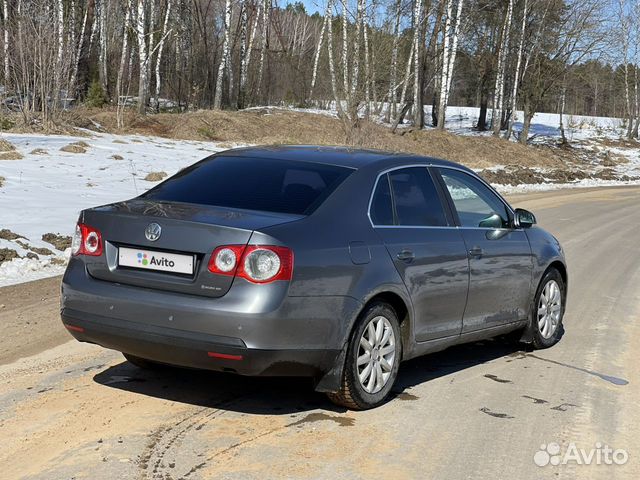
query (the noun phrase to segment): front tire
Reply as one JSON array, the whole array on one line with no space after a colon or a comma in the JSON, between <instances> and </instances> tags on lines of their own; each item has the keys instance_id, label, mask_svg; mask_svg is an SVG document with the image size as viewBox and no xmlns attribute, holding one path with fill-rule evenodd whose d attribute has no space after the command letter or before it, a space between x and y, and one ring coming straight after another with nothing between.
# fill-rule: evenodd
<instances>
[{"instance_id":1,"label":"front tire","mask_svg":"<svg viewBox=\"0 0 640 480\"><path fill-rule=\"evenodd\" d=\"M564 281L560 273L557 269L551 268L543 277L538 287L532 308L530 330L532 340L532 344L535 349L541 349L548 348L556 344L560 339L564 331L562 323L565 309L566 299L566 289Z\"/></svg>"},{"instance_id":2,"label":"front tire","mask_svg":"<svg viewBox=\"0 0 640 480\"><path fill-rule=\"evenodd\" d=\"M402 353L401 333L397 316L393 308L388 304L381 302L376 302L367 307L361 314L351 335L346 356L340 391L327 394L331 401L341 406L356 410L362 410L377 407L386 400L396 380Z\"/></svg>"}]
</instances>

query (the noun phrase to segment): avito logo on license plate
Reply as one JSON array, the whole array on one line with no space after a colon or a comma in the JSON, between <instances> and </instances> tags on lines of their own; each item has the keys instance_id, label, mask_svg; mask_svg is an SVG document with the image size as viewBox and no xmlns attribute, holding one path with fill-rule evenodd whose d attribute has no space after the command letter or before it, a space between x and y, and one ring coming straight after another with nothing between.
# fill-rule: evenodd
<instances>
[{"instance_id":1,"label":"avito logo on license plate","mask_svg":"<svg viewBox=\"0 0 640 480\"><path fill-rule=\"evenodd\" d=\"M120 247L118 257L120 266L151 270L165 271L169 272L187 274L193 274L194 266L194 255L185 255L141 249L136 249Z\"/></svg>"}]
</instances>

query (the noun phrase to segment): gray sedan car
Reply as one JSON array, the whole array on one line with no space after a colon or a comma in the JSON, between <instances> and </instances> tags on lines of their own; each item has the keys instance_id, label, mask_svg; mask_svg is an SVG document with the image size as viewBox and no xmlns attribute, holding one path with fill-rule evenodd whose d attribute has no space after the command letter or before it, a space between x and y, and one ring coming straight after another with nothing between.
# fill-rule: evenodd
<instances>
[{"instance_id":1,"label":"gray sedan car","mask_svg":"<svg viewBox=\"0 0 640 480\"><path fill-rule=\"evenodd\" d=\"M546 348L560 340L567 289L567 271L561 245L551 234L536 226L533 213L513 208L473 171L452 162L411 155L332 147L286 146L229 150L207 158L183 170L135 199L82 211L62 287L62 322L76 339L121 351L131 363L144 368L167 364L252 375L294 375L314 377L316 390L326 392L334 402L355 409L374 408L390 395L401 361L459 344L516 331L535 348Z\"/></svg>"}]
</instances>

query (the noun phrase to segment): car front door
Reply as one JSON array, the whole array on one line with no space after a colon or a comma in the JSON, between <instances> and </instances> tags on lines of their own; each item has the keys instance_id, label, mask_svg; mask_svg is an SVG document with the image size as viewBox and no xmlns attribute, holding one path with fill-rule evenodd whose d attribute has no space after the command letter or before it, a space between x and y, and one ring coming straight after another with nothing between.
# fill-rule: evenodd
<instances>
[{"instance_id":1,"label":"car front door","mask_svg":"<svg viewBox=\"0 0 640 480\"><path fill-rule=\"evenodd\" d=\"M470 274L469 294L463 320L463 333L481 329L494 327L525 319L529 313L529 308L533 263L531 248L525 232L521 229L512 229L512 213L504 201L483 182L474 176L461 170L441 167L437 169L447 192L466 246L469 258Z\"/></svg>"},{"instance_id":2,"label":"car front door","mask_svg":"<svg viewBox=\"0 0 640 480\"><path fill-rule=\"evenodd\" d=\"M439 184L434 182L426 166L413 166L393 170L382 174L378 178L372 199L369 214L374 228L383 241L410 295L414 310L414 334L418 342L460 334L469 278L468 261L465 244L461 234L454 224L454 219L449 210L442 205L447 199Z\"/></svg>"}]
</instances>

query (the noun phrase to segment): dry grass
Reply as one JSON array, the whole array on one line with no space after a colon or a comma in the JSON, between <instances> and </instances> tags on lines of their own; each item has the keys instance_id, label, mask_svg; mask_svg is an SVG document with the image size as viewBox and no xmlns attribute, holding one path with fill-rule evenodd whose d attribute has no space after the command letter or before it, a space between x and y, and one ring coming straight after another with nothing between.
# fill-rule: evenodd
<instances>
[{"instance_id":1,"label":"dry grass","mask_svg":"<svg viewBox=\"0 0 640 480\"><path fill-rule=\"evenodd\" d=\"M122 160L125 158L120 155L116 154L115 154L110 157L110 158L114 160Z\"/></svg>"},{"instance_id":2,"label":"dry grass","mask_svg":"<svg viewBox=\"0 0 640 480\"><path fill-rule=\"evenodd\" d=\"M15 151L16 149L14 145L8 141L4 139L0 138L0 152L8 152Z\"/></svg>"},{"instance_id":3,"label":"dry grass","mask_svg":"<svg viewBox=\"0 0 640 480\"><path fill-rule=\"evenodd\" d=\"M46 149L40 148L36 148L30 152L30 154L35 155L49 155L48 151Z\"/></svg>"},{"instance_id":4,"label":"dry grass","mask_svg":"<svg viewBox=\"0 0 640 480\"><path fill-rule=\"evenodd\" d=\"M146 175L144 179L144 180L152 182L157 182L162 180L168 176L167 172L162 171L158 171L160 172L151 172Z\"/></svg>"},{"instance_id":5,"label":"dry grass","mask_svg":"<svg viewBox=\"0 0 640 480\"><path fill-rule=\"evenodd\" d=\"M2 176L0 176L0 186L1 188L6 180L6 178Z\"/></svg>"},{"instance_id":6,"label":"dry grass","mask_svg":"<svg viewBox=\"0 0 640 480\"><path fill-rule=\"evenodd\" d=\"M253 110L236 112L207 110L178 114L161 114L141 116L129 111L126 121L127 127L123 132L116 129L115 111L101 110L89 112L93 120L109 131L116 133L132 133L190 140L209 140L228 144L239 143L262 144L300 144L345 145L363 148L372 148L396 152L405 152L453 160L474 168L485 168L499 164L516 163L525 166L560 167L563 161L550 149L530 146L526 147L500 138L464 136L433 130L414 131L403 134L393 134L387 127L362 120L358 129L347 129L341 120L327 116L289 111L271 108Z\"/></svg>"},{"instance_id":7,"label":"dry grass","mask_svg":"<svg viewBox=\"0 0 640 480\"><path fill-rule=\"evenodd\" d=\"M7 152L1 152L0 155L0 160L19 160L25 157L19 152L17 151L9 151Z\"/></svg>"},{"instance_id":8,"label":"dry grass","mask_svg":"<svg viewBox=\"0 0 640 480\"><path fill-rule=\"evenodd\" d=\"M87 149L90 145L83 141L78 141L62 147L61 146L60 151L71 153L86 153Z\"/></svg>"}]
</instances>

